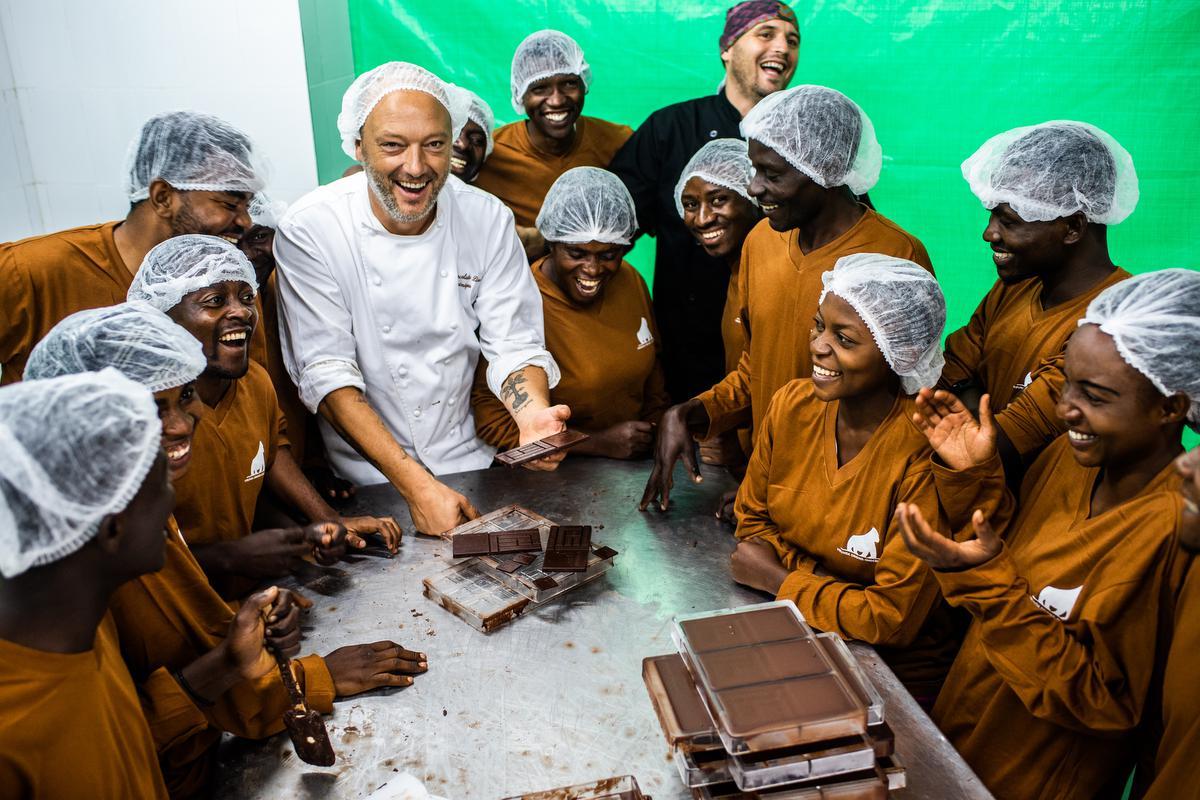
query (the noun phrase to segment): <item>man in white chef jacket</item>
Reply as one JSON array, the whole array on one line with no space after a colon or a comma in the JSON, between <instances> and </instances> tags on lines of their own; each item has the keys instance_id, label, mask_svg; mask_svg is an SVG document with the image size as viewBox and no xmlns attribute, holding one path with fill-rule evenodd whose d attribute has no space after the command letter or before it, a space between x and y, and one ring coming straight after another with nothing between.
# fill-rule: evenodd
<instances>
[{"instance_id":1,"label":"man in white chef jacket","mask_svg":"<svg viewBox=\"0 0 1200 800\"><path fill-rule=\"evenodd\" d=\"M347 91L338 120L344 150L363 165L364 171L313 191L292 205L279 224L275 240L282 351L286 366L306 406L319 414L329 458L336 473L360 485L391 481L406 499L418 531L436 534L478 514L466 498L435 479L436 475L488 467L495 451L476 436L468 397L480 352L489 361L488 383L520 426L522 444L563 430L570 411L564 406L549 407L549 388L557 383L560 371L544 346L542 305L509 211L499 200L450 176L453 130L460 128L468 110L438 77L415 65L392 61L358 77ZM535 468L554 469L562 456L535 462Z\"/></svg>"}]
</instances>

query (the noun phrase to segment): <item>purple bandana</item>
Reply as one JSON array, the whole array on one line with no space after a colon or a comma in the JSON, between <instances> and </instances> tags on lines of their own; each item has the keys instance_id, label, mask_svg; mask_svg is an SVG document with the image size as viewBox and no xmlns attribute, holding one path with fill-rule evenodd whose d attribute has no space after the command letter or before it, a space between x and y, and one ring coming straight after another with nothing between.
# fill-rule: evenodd
<instances>
[{"instance_id":1,"label":"purple bandana","mask_svg":"<svg viewBox=\"0 0 1200 800\"><path fill-rule=\"evenodd\" d=\"M719 41L722 53L731 46L747 31L764 21L779 18L799 28L796 16L790 6L778 0L747 0L732 7L727 11L724 30Z\"/></svg>"}]
</instances>

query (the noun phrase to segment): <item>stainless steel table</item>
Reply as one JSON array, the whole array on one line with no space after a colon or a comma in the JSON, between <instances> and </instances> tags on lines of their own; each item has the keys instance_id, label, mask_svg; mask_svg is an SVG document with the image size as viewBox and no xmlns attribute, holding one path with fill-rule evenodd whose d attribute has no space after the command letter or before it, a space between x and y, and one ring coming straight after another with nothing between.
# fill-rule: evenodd
<instances>
[{"instance_id":1,"label":"stainless steel table","mask_svg":"<svg viewBox=\"0 0 1200 800\"><path fill-rule=\"evenodd\" d=\"M400 555L392 560L362 558L301 581L317 604L307 619L305 652L326 653L342 645L388 639L427 654L430 668L411 688L375 692L338 702L328 725L339 759L333 768L310 767L297 760L285 735L264 742L226 741L221 753L219 798L363 798L398 772L414 773L432 793L449 798L496 798L630 772L655 798L686 798L640 676L643 657L674 651L669 629L674 614L744 605L769 599L734 585L727 572L733 537L713 516L719 495L735 485L725 474L706 467L704 484L690 485L678 477L670 514L637 511L649 464L569 457L556 473L495 469L445 476L445 483L465 493L482 512L516 502L557 522L593 524L595 540L621 551L614 568L602 577L539 607L485 636L423 596L421 579L449 566L448 544L413 534L405 504L389 485L360 488L353 511L394 515L407 530ZM895 732L898 752L908 768L908 786L898 798L990 798L983 785L869 647L852 645L886 701L886 717Z\"/></svg>"}]
</instances>

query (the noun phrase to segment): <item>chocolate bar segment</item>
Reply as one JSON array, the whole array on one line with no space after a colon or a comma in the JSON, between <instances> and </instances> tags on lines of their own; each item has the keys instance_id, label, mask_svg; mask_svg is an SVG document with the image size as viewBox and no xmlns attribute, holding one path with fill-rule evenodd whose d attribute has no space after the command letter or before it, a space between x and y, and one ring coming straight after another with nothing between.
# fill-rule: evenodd
<instances>
[{"instance_id":1,"label":"chocolate bar segment","mask_svg":"<svg viewBox=\"0 0 1200 800\"><path fill-rule=\"evenodd\" d=\"M490 535L486 533L465 533L452 538L452 555L456 558L484 555L490 553Z\"/></svg>"},{"instance_id":2,"label":"chocolate bar segment","mask_svg":"<svg viewBox=\"0 0 1200 800\"><path fill-rule=\"evenodd\" d=\"M512 467L556 453L576 445L591 438L587 435L576 431L567 430L496 455L494 459L508 466Z\"/></svg>"},{"instance_id":3,"label":"chocolate bar segment","mask_svg":"<svg viewBox=\"0 0 1200 800\"><path fill-rule=\"evenodd\" d=\"M537 529L512 530L514 531L466 533L452 537L452 554L455 558L494 554L506 554L541 550L540 534Z\"/></svg>"},{"instance_id":4,"label":"chocolate bar segment","mask_svg":"<svg viewBox=\"0 0 1200 800\"><path fill-rule=\"evenodd\" d=\"M557 588L559 584L556 580L548 576L544 576L533 581L534 586L538 589L543 591L551 589Z\"/></svg>"},{"instance_id":5,"label":"chocolate bar segment","mask_svg":"<svg viewBox=\"0 0 1200 800\"><path fill-rule=\"evenodd\" d=\"M568 572L579 572L586 571L589 558L592 530L591 526L553 526L550 530L543 561L542 569L547 572L563 571Z\"/></svg>"}]
</instances>

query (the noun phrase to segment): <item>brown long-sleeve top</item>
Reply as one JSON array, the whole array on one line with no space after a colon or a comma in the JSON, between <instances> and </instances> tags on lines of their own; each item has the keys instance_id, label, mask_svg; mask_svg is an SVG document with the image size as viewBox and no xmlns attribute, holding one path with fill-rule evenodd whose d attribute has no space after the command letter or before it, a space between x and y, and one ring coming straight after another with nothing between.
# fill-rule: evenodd
<instances>
[{"instance_id":1,"label":"brown long-sleeve top","mask_svg":"<svg viewBox=\"0 0 1200 800\"><path fill-rule=\"evenodd\" d=\"M119 652L113 620L106 614L98 629L94 648L80 653L48 653L0 639L0 706L3 710L3 722L0 726L0 798L45 798L49 800L124 800L128 798L167 798L167 791L157 765L154 744L139 705L136 690Z\"/></svg>"},{"instance_id":2,"label":"brown long-sleeve top","mask_svg":"<svg viewBox=\"0 0 1200 800\"><path fill-rule=\"evenodd\" d=\"M1155 761L1155 776L1144 800L1200 800L1200 684L1196 662L1200 655L1200 562L1193 559L1176 607L1173 636L1166 664L1163 685L1163 721L1165 727Z\"/></svg>"},{"instance_id":3,"label":"brown long-sleeve top","mask_svg":"<svg viewBox=\"0 0 1200 800\"><path fill-rule=\"evenodd\" d=\"M1066 431L1054 410L1064 382L1062 366L1064 346L1091 302L1101 291L1131 275L1120 268L1078 297L1047 309L1042 309L1042 280L1033 278L1010 285L997 281L976 309L967 325L947 336L944 355L946 362L939 385L946 387L971 379L991 396L991 410L998 415L997 422L1020 453L1032 454Z\"/></svg>"},{"instance_id":4,"label":"brown long-sleeve top","mask_svg":"<svg viewBox=\"0 0 1200 800\"><path fill-rule=\"evenodd\" d=\"M917 239L872 209L866 209L862 217L840 237L806 254L797 245L797 232L775 232L764 218L745 239L738 276L743 307L739 314L747 344L736 368L719 383L699 395L711 422L708 430L701 438L709 438L750 422L755 432L775 391L791 380L811 376L808 336L822 287L821 275L832 268L840 257L854 253L873 252L908 259L932 271L932 266L924 247Z\"/></svg>"},{"instance_id":5,"label":"brown long-sleeve top","mask_svg":"<svg viewBox=\"0 0 1200 800\"><path fill-rule=\"evenodd\" d=\"M545 153L537 149L530 140L524 119L498 128L494 136L494 150L485 162L473 184L497 197L512 210L517 225L527 227L534 226L546 194L557 178L570 169L582 166L607 168L618 150L632 134L632 128L592 117L580 116L576 123L576 137L569 151L561 156Z\"/></svg>"},{"instance_id":6,"label":"brown long-sleeve top","mask_svg":"<svg viewBox=\"0 0 1200 800\"><path fill-rule=\"evenodd\" d=\"M151 731L165 782L173 798L198 796L207 784L211 754L225 731L244 738L260 739L282 731L281 717L291 704L276 670L255 681L244 681L223 694L212 707L199 708L171 675L218 645L226 636L235 612L212 588L172 517L169 521L164 569L124 584L113 596L110 607L120 641L121 653L138 688L142 708ZM305 669L305 694L311 708L330 714L335 693L332 678L321 656L311 655L300 659Z\"/></svg>"},{"instance_id":7,"label":"brown long-sleeve top","mask_svg":"<svg viewBox=\"0 0 1200 800\"><path fill-rule=\"evenodd\" d=\"M902 681L915 683L932 696L954 657L952 627L932 571L908 549L892 517L898 502L915 503L930 520L939 514L926 437L910 421L915 408L913 397L901 395L861 452L843 466L838 464L836 429L839 402L826 403L815 396L810 379L797 379L782 387L771 401L735 505L738 538L769 542L790 574L779 589L777 599L793 600L808 621L819 629L890 648Z\"/></svg>"},{"instance_id":8,"label":"brown long-sleeve top","mask_svg":"<svg viewBox=\"0 0 1200 800\"><path fill-rule=\"evenodd\" d=\"M627 420L657 421L669 405L659 356L660 350L651 301L645 282L633 267L624 261L606 285L603 296L588 307L577 307L542 270L543 258L532 266L542 300L546 346L561 370L560 382L551 390L551 404L567 404L572 411L568 427L586 432L598 432ZM481 358L472 392L472 406L477 432L484 441L502 450L519 445L519 429L506 408L486 385L486 362Z\"/></svg>"},{"instance_id":9,"label":"brown long-sleeve top","mask_svg":"<svg viewBox=\"0 0 1200 800\"><path fill-rule=\"evenodd\" d=\"M1093 798L1100 789L1127 776L1135 754L1131 735L1143 717L1156 671L1161 668L1166 646L1159 621L1171 618L1185 565L1176 543L1182 504L1174 469L1168 465L1135 498L1093 517L1089 505L1100 470L1079 466L1064 435L1038 456L1023 481L1019 508L1013 518L1013 500L1006 492L991 519L1007 531L1001 553L971 570L934 572L948 602L969 612L973 621L936 704L932 717L997 798L1048 799ZM960 473L934 464L935 484L951 523L965 522L978 498L1002 492L1003 476L998 457L986 464Z\"/></svg>"}]
</instances>

